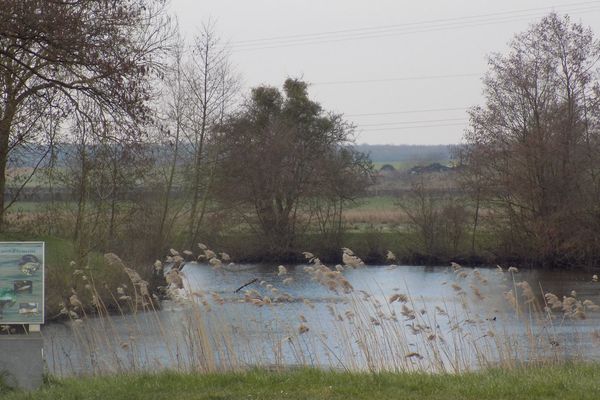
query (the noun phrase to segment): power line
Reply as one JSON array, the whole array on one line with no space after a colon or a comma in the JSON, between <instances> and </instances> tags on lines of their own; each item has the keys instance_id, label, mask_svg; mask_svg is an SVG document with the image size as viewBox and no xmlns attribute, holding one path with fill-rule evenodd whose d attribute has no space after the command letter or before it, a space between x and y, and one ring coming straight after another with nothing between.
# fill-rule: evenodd
<instances>
[{"instance_id":1,"label":"power line","mask_svg":"<svg viewBox=\"0 0 600 400\"><path fill-rule=\"evenodd\" d=\"M369 132L382 131L393 131L397 130L418 129L422 128L441 127L464 126L467 124L463 123L456 123L454 124L443 124L425 125L409 126L405 127L387 128L362 129L359 130L359 132L363 132L365 133Z\"/></svg>"},{"instance_id":2,"label":"power line","mask_svg":"<svg viewBox=\"0 0 600 400\"><path fill-rule=\"evenodd\" d=\"M255 47L248 47L234 48L233 50L240 52L248 51L290 47L328 43L344 42L345 41L371 39L394 36L401 36L419 33L424 33L448 30L453 30L465 28L483 26L512 22L528 21L533 17L540 17L545 14L533 14L529 16L521 16L518 18L508 18L493 20L492 19L458 25L457 24L410 30L367 35L357 35L332 39L305 41L298 41L267 46ZM570 11L570 14L577 14L583 12L597 11L598 7Z\"/></svg>"},{"instance_id":3,"label":"power line","mask_svg":"<svg viewBox=\"0 0 600 400\"><path fill-rule=\"evenodd\" d=\"M547 7L542 7L513 10L492 13L471 15L467 16L437 19L419 21L400 24L385 25L372 27L357 28L301 34L277 36L262 38L241 40L230 43L233 46L237 46L256 43L286 40L296 40L304 38L320 38L318 37L361 32L368 33L376 31L402 28L404 27L431 24L437 24L446 22L455 22L464 20L482 18L506 15L525 13L529 13L533 11L544 11L567 7L577 7L598 4L598 1L589 1L585 2L571 3L554 5Z\"/></svg>"},{"instance_id":4,"label":"power line","mask_svg":"<svg viewBox=\"0 0 600 400\"><path fill-rule=\"evenodd\" d=\"M311 85L319 86L328 85L346 84L365 83L389 82L398 81L407 81L420 80L437 79L460 78L468 77L481 76L481 73L466 73L464 74L456 74L436 75L422 76L404 77L392 78L378 79L356 80L332 81L319 82L311 83Z\"/></svg>"},{"instance_id":5,"label":"power line","mask_svg":"<svg viewBox=\"0 0 600 400\"><path fill-rule=\"evenodd\" d=\"M288 47L314 44L329 43L344 41L377 38L389 36L396 36L445 30L449 30L493 24L521 21L526 21L533 17L539 17L545 14L526 14L515 17L493 18L484 19L477 21L468 21L462 24L454 23L448 23L431 26L419 29L412 29L372 32L342 36L329 39L327 37L311 39L310 38L275 42L262 44L233 45L232 48L236 51L246 51ZM600 9L598 6L567 10L564 11L574 14L584 12L597 11Z\"/></svg>"},{"instance_id":6,"label":"power line","mask_svg":"<svg viewBox=\"0 0 600 400\"><path fill-rule=\"evenodd\" d=\"M380 27L373 28L351 29L343 31L334 31L321 33L285 36L234 42L230 45L237 47L244 45L248 45L257 46L249 42L264 42L268 44L273 44L268 41L275 42L285 40L286 42L302 40L313 40L320 37L323 38L341 32L357 32L367 30L377 30L374 32L364 32L359 34L368 34L386 32L392 29L396 29L408 26L414 26L430 24L441 21L457 21L459 22L464 19L469 19L487 17L496 15L517 14L527 11L534 10L546 10L549 8L538 8L512 11L490 14L435 20ZM568 4L560 6L556 6L553 8L590 4L598 4L597 0L592 2L576 3ZM572 11L584 11L597 8L594 5L593 7L579 8L571 10L566 10L567 12ZM522 17L535 15L536 14L529 14L519 15ZM298 37L302 39L292 39ZM265 44L258 43L260 46Z\"/></svg>"},{"instance_id":7,"label":"power line","mask_svg":"<svg viewBox=\"0 0 600 400\"><path fill-rule=\"evenodd\" d=\"M428 123L437 122L460 121L465 121L464 117L462 118L437 119L429 120L404 121L396 122L383 123L363 124L359 124L359 127L383 126L400 125L411 124Z\"/></svg>"},{"instance_id":8,"label":"power line","mask_svg":"<svg viewBox=\"0 0 600 400\"><path fill-rule=\"evenodd\" d=\"M406 110L387 112L366 113L344 114L344 117L352 117L369 116L392 115L402 114L423 113L428 112L451 111L459 111L459 110L463 111L469 109L469 107L458 107L454 108L438 108L426 109Z\"/></svg>"},{"instance_id":9,"label":"power line","mask_svg":"<svg viewBox=\"0 0 600 400\"><path fill-rule=\"evenodd\" d=\"M458 25L447 25L435 26L427 28L399 31L383 32L370 34L354 35L343 37L319 40L308 40L283 42L279 44L273 44L256 47L249 46L243 47L235 46L231 48L235 51L242 52L247 51L291 47L328 43L334 43L352 40L359 40L379 38L393 36L401 36L418 33L424 33L445 30L451 30L470 27L508 22L512 22L529 20L531 17L521 17L515 19L491 20Z\"/></svg>"}]
</instances>

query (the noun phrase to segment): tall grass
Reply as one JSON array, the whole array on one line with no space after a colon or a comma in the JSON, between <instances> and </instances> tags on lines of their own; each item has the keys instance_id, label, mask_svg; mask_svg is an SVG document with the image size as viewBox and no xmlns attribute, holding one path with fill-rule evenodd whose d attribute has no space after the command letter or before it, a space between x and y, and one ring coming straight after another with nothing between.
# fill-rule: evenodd
<instances>
[{"instance_id":1,"label":"tall grass","mask_svg":"<svg viewBox=\"0 0 600 400\"><path fill-rule=\"evenodd\" d=\"M406 284L386 294L379 286L369 291L355 289L346 276L347 269L364 268L364 262L349 249L343 249L343 263L329 268L311 253L305 253L307 262L303 272L333 295L316 301L288 294L288 286L293 279L283 265L273 272L277 282L258 282L240 289L235 296L198 288L197 282L190 282L185 270L202 263L225 275L235 268L226 253L218 254L200 243L198 252L171 250L164 262L156 261L155 272L166 275L168 299L162 312L154 308L156 298L148 292L148 284L114 255L106 255L107 262L123 270L130 280L115 288L114 299L121 306L122 316L111 316L95 291L99 283L90 278L89 290L99 317L89 318L76 292L63 309L72 318L73 340L66 351L64 343L49 341L53 360L63 360L48 366L50 371L59 375L78 374L98 374L170 368L179 371L221 372L246 370L255 367L283 370L292 365L330 368L346 371L408 371L457 373L491 367L514 368L526 365L542 365L587 358L584 344L600 342L600 332L584 333L576 324L600 308L589 300L580 299L575 292L562 299L520 279L517 268L499 269L494 273L465 269L453 262L450 278L443 286L453 293L438 303L428 302ZM134 310L132 317L126 317L127 310ZM499 295L497 288L503 286L507 288Z\"/></svg>"}]
</instances>

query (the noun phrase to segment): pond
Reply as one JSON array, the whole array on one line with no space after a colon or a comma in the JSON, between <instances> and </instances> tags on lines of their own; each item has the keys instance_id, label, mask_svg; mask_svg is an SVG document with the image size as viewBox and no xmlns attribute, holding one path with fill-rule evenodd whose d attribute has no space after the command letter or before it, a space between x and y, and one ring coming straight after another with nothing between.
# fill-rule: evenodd
<instances>
[{"instance_id":1,"label":"pond","mask_svg":"<svg viewBox=\"0 0 600 400\"><path fill-rule=\"evenodd\" d=\"M600 303L600 283L593 281L592 273L530 270L508 272L493 268L398 266L366 266L339 271L315 265L298 265L282 269L272 265L239 265L214 269L205 264L189 263L181 269L186 289L173 291L174 299L163 302L161 310L104 318L89 318L75 322L46 324L43 328L44 352L49 372L59 375L166 369L203 371L236 370L252 367L282 368L301 365L348 370L412 370L457 372L487 366L573 359L600 359L600 312L595 304ZM253 282L237 292L238 287ZM550 292L557 296L542 296Z\"/></svg>"}]
</instances>

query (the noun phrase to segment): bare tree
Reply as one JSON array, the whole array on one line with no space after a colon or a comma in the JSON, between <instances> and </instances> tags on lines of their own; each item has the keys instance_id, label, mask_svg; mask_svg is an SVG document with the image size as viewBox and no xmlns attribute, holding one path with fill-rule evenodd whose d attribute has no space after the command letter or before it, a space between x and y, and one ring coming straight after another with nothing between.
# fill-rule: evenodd
<instances>
[{"instance_id":1,"label":"bare tree","mask_svg":"<svg viewBox=\"0 0 600 400\"><path fill-rule=\"evenodd\" d=\"M163 179L165 187L165 195L161 202L160 222L157 232L157 239L160 243L168 233L176 220L184 214L182 206L186 207L185 229L189 243L194 243L208 209L212 183L214 179L215 159L219 153L218 137L215 127L221 124L227 110L233 103L237 93L238 81L228 60L228 52L217 36L214 24L210 22L203 25L200 34L195 38L191 48L180 38L171 55L171 61L163 79L162 101L157 107L162 115L158 141L169 154L169 161L164 164ZM185 201L176 202L170 201L175 189L179 188L179 196L185 193Z\"/></svg>"},{"instance_id":2,"label":"bare tree","mask_svg":"<svg viewBox=\"0 0 600 400\"><path fill-rule=\"evenodd\" d=\"M453 157L459 161L457 167L459 171L457 178L457 182L462 192L473 201L473 220L471 228L471 244L470 249L471 255L476 255L476 241L479 228L481 224L480 214L485 199L485 194L489 192L487 184L488 182L482 166L485 160L478 159L482 154L466 145L455 148L453 152Z\"/></svg>"},{"instance_id":3,"label":"bare tree","mask_svg":"<svg viewBox=\"0 0 600 400\"><path fill-rule=\"evenodd\" d=\"M239 87L238 79L229 63L229 52L217 35L214 23L210 22L203 24L199 35L195 38L190 65L186 74L189 94L190 111L187 116L188 129L186 132L193 159L188 177L191 198L188 228L190 243L194 243L205 214L214 177L215 160L214 156L218 155L218 142L215 127L222 123L227 110L232 104ZM209 152L213 154L212 161L209 156Z\"/></svg>"},{"instance_id":4,"label":"bare tree","mask_svg":"<svg viewBox=\"0 0 600 400\"><path fill-rule=\"evenodd\" d=\"M182 38L179 38L171 54L171 62L166 71L163 83L162 103L157 108L163 111L163 115L159 130L159 145L170 151L170 160L164 174L165 191L160 214L160 220L156 240L158 244L162 244L165 237L178 213L175 213L169 221L169 216L171 212L171 198L178 173L178 167L182 162L181 158L182 152L182 140L186 126L185 122L190 106L188 101L189 96L185 76L185 44Z\"/></svg>"},{"instance_id":5,"label":"bare tree","mask_svg":"<svg viewBox=\"0 0 600 400\"><path fill-rule=\"evenodd\" d=\"M573 223L581 219L581 212L598 199L587 188L598 186L594 178L598 161L598 125L590 118L598 109L598 59L600 55L600 44L594 39L591 30L570 22L569 18L550 14L525 32L516 36L505 55L495 54L489 59L490 70L484 80L485 105L470 110L471 126L466 135L468 153L466 159L475 168L466 168L465 172L477 173L486 183L484 194L500 212L495 222L504 226L513 250L550 263L560 262L561 256L578 248L572 239L580 228Z\"/></svg>"},{"instance_id":6,"label":"bare tree","mask_svg":"<svg viewBox=\"0 0 600 400\"><path fill-rule=\"evenodd\" d=\"M427 257L455 257L461 254L465 235L467 219L467 210L461 198L450 191L446 182L454 178L446 175L442 180L437 174L421 173L411 177L410 184L410 189L404 197L400 199L398 203L409 219L409 226L417 236L416 247Z\"/></svg>"},{"instance_id":7,"label":"bare tree","mask_svg":"<svg viewBox=\"0 0 600 400\"><path fill-rule=\"evenodd\" d=\"M140 165L135 135L129 135L123 131L124 127L104 118L103 111L92 102L81 99L79 105L83 113L76 112L69 122L68 134L64 137L67 143L63 145L63 154L62 171L54 173L55 182L62 187L70 189L71 194L67 199L67 205L63 211L73 210L73 229L71 233L81 257L87 254L89 250L109 250L112 244L116 242L117 230L121 217L120 210L128 191L134 188ZM74 209L68 205L72 199L75 203Z\"/></svg>"},{"instance_id":8,"label":"bare tree","mask_svg":"<svg viewBox=\"0 0 600 400\"><path fill-rule=\"evenodd\" d=\"M113 118L126 119L134 123L144 121L148 116L146 103L151 92L148 78L158 65L157 61L170 35L163 2L159 0L109 2L97 0L63 1L3 0L0 9L0 140L0 224L5 210L6 168L12 151L30 139L40 137L40 133L30 115L44 117L46 111L53 108L64 111L78 110L80 98L88 98Z\"/></svg>"}]
</instances>

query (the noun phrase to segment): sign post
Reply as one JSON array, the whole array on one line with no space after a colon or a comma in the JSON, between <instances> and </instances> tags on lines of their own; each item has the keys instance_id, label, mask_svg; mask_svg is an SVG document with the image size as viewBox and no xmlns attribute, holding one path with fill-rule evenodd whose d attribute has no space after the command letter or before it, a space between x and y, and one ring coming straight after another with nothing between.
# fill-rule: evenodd
<instances>
[{"instance_id":1,"label":"sign post","mask_svg":"<svg viewBox=\"0 0 600 400\"><path fill-rule=\"evenodd\" d=\"M0 335L0 373L7 384L26 389L35 389L42 384L43 367L42 352L43 344L40 332L40 327L44 322L44 242L0 242L0 326L21 325L26 327L24 334L6 334Z\"/></svg>"}]
</instances>

